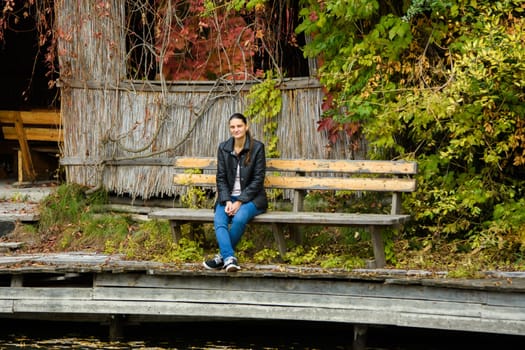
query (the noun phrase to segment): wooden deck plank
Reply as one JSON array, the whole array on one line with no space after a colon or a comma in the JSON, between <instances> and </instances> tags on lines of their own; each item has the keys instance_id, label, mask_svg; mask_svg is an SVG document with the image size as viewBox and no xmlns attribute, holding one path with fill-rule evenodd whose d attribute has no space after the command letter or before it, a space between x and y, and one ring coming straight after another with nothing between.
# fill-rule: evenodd
<instances>
[{"instance_id":1,"label":"wooden deck plank","mask_svg":"<svg viewBox=\"0 0 525 350\"><path fill-rule=\"evenodd\" d=\"M428 279L413 279L414 283L420 281L420 284L413 284L408 287L389 283L391 278L385 279L386 286L376 282L318 279L308 280L300 277L300 273L277 279L278 276L266 273L263 275L274 279L271 285L259 281L256 274L250 275L242 272L236 278L235 282L237 289L246 292L268 292L281 291L298 294L313 293L327 297L344 295L356 297L379 298L395 298L399 300L429 300L493 306L503 306L525 310L525 287L519 293L503 288L496 292L491 289L481 288L466 281L460 289L456 288L436 287L429 289L424 282ZM162 290L168 289L187 290L209 290L214 285L219 291L224 289L223 283L231 283L228 277L216 272L206 276L212 278L224 280L212 285L208 279L193 278L192 276L180 276L136 274L128 275L99 274L94 284L96 288L125 288L129 287ZM490 282L501 285L504 280L498 279ZM515 284L519 284L522 279L516 279ZM470 290L469 286L476 289Z\"/></svg>"},{"instance_id":2,"label":"wooden deck plank","mask_svg":"<svg viewBox=\"0 0 525 350\"><path fill-rule=\"evenodd\" d=\"M92 288L57 287L52 288L40 287L14 287L4 288L0 287L1 294L0 296L0 300L8 299L21 300L25 299L30 300L49 300L53 299L76 300L92 300L94 295Z\"/></svg>"},{"instance_id":3,"label":"wooden deck plank","mask_svg":"<svg viewBox=\"0 0 525 350\"><path fill-rule=\"evenodd\" d=\"M347 295L337 295L310 293L297 293L277 290L271 291L246 291L231 289L225 289L224 293L216 290L196 289L140 288L112 288L95 288L93 297L97 300L103 300L124 301L128 300L143 301L176 302L203 303L217 304L224 303L231 305L238 304L279 306L284 307L317 307L352 310L360 310L364 309L373 310L389 309L404 313L427 313L437 316L445 315L463 317L480 318L484 315L489 318L507 320L523 320L525 313L525 307L509 307L504 311L499 307L462 301L449 301L435 300L431 298L419 299L398 298L392 295L385 295L378 297Z\"/></svg>"},{"instance_id":4,"label":"wooden deck plank","mask_svg":"<svg viewBox=\"0 0 525 350\"><path fill-rule=\"evenodd\" d=\"M31 222L38 221L40 216L38 207L38 203L30 202L22 202L8 201L0 200L0 220L7 221L12 221Z\"/></svg>"},{"instance_id":5,"label":"wooden deck plank","mask_svg":"<svg viewBox=\"0 0 525 350\"><path fill-rule=\"evenodd\" d=\"M392 307L393 303L386 307L358 307L336 308L320 306L291 306L237 303L229 303L227 308L224 302L217 303L203 302L183 302L177 301L165 302L137 300L89 300L53 299L49 300L35 299L19 299L13 301L13 313L45 313L51 311L55 313L67 313L147 315L155 319L162 316L203 317L208 319L216 317L224 318L269 319L278 319L333 322L341 322L357 324L392 325L400 325L408 327L422 327L438 329L463 330L482 332L510 334L522 334L525 324L522 312L513 312L510 318L491 318L491 314L475 308L468 313L458 315L445 312L438 308L432 308L433 302L424 303L422 307L403 310L399 308ZM433 311L440 312L436 315Z\"/></svg>"}]
</instances>

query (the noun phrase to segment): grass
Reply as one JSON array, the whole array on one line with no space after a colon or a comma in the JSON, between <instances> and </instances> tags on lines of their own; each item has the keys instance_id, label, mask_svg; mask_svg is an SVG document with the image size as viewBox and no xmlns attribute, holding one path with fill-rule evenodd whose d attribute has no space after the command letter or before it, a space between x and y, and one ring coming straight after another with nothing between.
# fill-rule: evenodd
<instances>
[{"instance_id":1,"label":"grass","mask_svg":"<svg viewBox=\"0 0 525 350\"><path fill-rule=\"evenodd\" d=\"M165 221L136 221L128 214L123 213L101 212L98 208L109 200L104 191L86 195L86 189L73 185L61 185L41 203L39 225L19 225L8 239L28 242L21 252L89 251L110 254L119 254L128 259L176 263L199 262L205 257L215 254L217 250L212 224L196 226L184 225L183 230L183 239L178 245L173 242L169 224ZM238 257L243 263L272 264L286 263L292 265L344 269L363 268L373 255L370 238L366 231L352 228L317 227L304 227L303 232L305 239L302 245L295 244L292 239L287 239L288 252L283 261L279 255L270 228L263 225L250 225L237 248ZM434 237L406 237L389 232L386 236L386 250L389 268L425 270L430 271L447 271L450 277L479 277L481 271L494 270L525 271L525 262L520 257L502 253L497 247L473 248L466 241L441 239ZM316 202L307 204L320 209L321 199L314 196Z\"/></svg>"}]
</instances>

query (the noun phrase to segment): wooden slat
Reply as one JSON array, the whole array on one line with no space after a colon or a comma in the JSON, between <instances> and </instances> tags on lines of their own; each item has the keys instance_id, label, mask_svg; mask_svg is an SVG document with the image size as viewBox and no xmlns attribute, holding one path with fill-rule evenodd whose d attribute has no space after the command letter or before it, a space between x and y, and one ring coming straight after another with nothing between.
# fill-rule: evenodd
<instances>
[{"instance_id":1,"label":"wooden slat","mask_svg":"<svg viewBox=\"0 0 525 350\"><path fill-rule=\"evenodd\" d=\"M373 161L351 160L334 160L312 159L268 159L267 164L267 170L305 172L322 172L345 173L382 174L388 173L391 174L415 174L417 171L416 163L412 162L396 161Z\"/></svg>"},{"instance_id":2,"label":"wooden slat","mask_svg":"<svg viewBox=\"0 0 525 350\"><path fill-rule=\"evenodd\" d=\"M3 134L5 139L10 140L18 140L16 131L14 127L8 126L10 127L4 126L3 125L2 130Z\"/></svg>"},{"instance_id":3,"label":"wooden slat","mask_svg":"<svg viewBox=\"0 0 525 350\"><path fill-rule=\"evenodd\" d=\"M190 169L203 169L216 170L217 166L216 158L208 157L191 157L193 158L185 157L179 157L175 159L174 164L173 164L175 168Z\"/></svg>"},{"instance_id":4,"label":"wooden slat","mask_svg":"<svg viewBox=\"0 0 525 350\"><path fill-rule=\"evenodd\" d=\"M16 118L19 114L19 111L12 111L4 110L0 110L0 123L5 124L10 124L14 123Z\"/></svg>"},{"instance_id":5,"label":"wooden slat","mask_svg":"<svg viewBox=\"0 0 525 350\"><path fill-rule=\"evenodd\" d=\"M267 161L267 171L315 172L351 173L374 174L417 174L417 162L395 161L331 160L317 159L277 159L269 158ZM174 163L174 167L178 168L216 170L216 159L211 157L178 157Z\"/></svg>"},{"instance_id":6,"label":"wooden slat","mask_svg":"<svg viewBox=\"0 0 525 350\"><path fill-rule=\"evenodd\" d=\"M0 122L4 124L10 124L14 123L16 117L19 115L24 125L41 125L60 126L61 123L60 118L60 112L55 110L42 110L20 111L4 110L0 110Z\"/></svg>"},{"instance_id":7,"label":"wooden slat","mask_svg":"<svg viewBox=\"0 0 525 350\"><path fill-rule=\"evenodd\" d=\"M26 125L46 125L59 127L61 124L60 115L59 111L49 110L33 110L29 111L20 111L22 122Z\"/></svg>"},{"instance_id":8,"label":"wooden slat","mask_svg":"<svg viewBox=\"0 0 525 350\"><path fill-rule=\"evenodd\" d=\"M331 213L301 212L269 211L253 218L251 222L256 223L286 223L308 225L346 225L350 226L355 225L363 226L374 225L386 226L405 223L410 219L409 215L364 214L354 213L337 213L337 215ZM181 222L213 222L214 218L214 211L210 209L170 208L148 213L150 218L169 220L175 220Z\"/></svg>"},{"instance_id":9,"label":"wooden slat","mask_svg":"<svg viewBox=\"0 0 525 350\"><path fill-rule=\"evenodd\" d=\"M392 191L399 192L411 192L415 190L415 179L397 178L347 178L325 177L302 177L280 176L266 176L265 186L269 188L295 189L312 190L342 190L365 191L377 191L388 192Z\"/></svg>"},{"instance_id":10,"label":"wooden slat","mask_svg":"<svg viewBox=\"0 0 525 350\"><path fill-rule=\"evenodd\" d=\"M59 142L63 142L63 137L62 133L60 129L46 128L24 127L25 134L25 138L29 141L40 141ZM2 128L4 135L5 139L10 140L19 140L18 135L14 127L6 127L8 126Z\"/></svg>"},{"instance_id":11,"label":"wooden slat","mask_svg":"<svg viewBox=\"0 0 525 350\"><path fill-rule=\"evenodd\" d=\"M303 177L267 175L265 181L265 188L297 189L310 190L352 190L356 191L407 192L411 192L415 190L416 186L416 180L405 178L346 178L324 177L315 177L307 176ZM176 185L193 186L216 186L216 177L212 174L174 174L174 182Z\"/></svg>"},{"instance_id":12,"label":"wooden slat","mask_svg":"<svg viewBox=\"0 0 525 350\"><path fill-rule=\"evenodd\" d=\"M63 157L59 160L62 165L73 166L89 166L100 165L102 161L106 166L120 166L118 167L127 166L135 167L152 166L170 166L173 164L173 160L168 158L159 158L137 159L113 160L103 160L95 158L75 157Z\"/></svg>"}]
</instances>

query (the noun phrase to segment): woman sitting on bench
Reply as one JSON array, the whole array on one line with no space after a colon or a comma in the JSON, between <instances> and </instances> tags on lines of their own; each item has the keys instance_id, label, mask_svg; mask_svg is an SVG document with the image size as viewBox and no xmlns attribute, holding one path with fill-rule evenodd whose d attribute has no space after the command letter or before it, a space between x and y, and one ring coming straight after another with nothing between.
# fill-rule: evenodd
<instances>
[{"instance_id":1,"label":"woman sitting on bench","mask_svg":"<svg viewBox=\"0 0 525 350\"><path fill-rule=\"evenodd\" d=\"M265 147L263 143L251 137L246 117L238 112L229 117L229 129L231 136L228 140L220 143L218 148L216 182L218 196L215 208L214 226L220 254L202 264L208 269L224 269L228 272L235 272L240 270L234 249L244 233L247 223L254 217L266 211L268 204L264 184L266 169Z\"/></svg>"}]
</instances>

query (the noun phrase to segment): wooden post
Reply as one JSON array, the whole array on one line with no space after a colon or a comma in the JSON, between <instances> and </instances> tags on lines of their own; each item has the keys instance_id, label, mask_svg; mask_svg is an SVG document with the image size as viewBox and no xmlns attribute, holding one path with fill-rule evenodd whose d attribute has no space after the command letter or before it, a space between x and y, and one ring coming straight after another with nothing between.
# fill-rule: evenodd
<instances>
[{"instance_id":1,"label":"wooden post","mask_svg":"<svg viewBox=\"0 0 525 350\"><path fill-rule=\"evenodd\" d=\"M293 212L302 212L304 209L304 198L307 192L303 190L294 190L293 205ZM295 225L290 225L290 231L294 241L297 245L302 245L304 240L303 228L299 226ZM296 176L305 176L305 172L296 172Z\"/></svg>"},{"instance_id":2,"label":"wooden post","mask_svg":"<svg viewBox=\"0 0 525 350\"><path fill-rule=\"evenodd\" d=\"M124 315L111 315L109 318L109 337L110 341L115 341L123 338L124 336L124 325L125 319Z\"/></svg>"},{"instance_id":3,"label":"wooden post","mask_svg":"<svg viewBox=\"0 0 525 350\"><path fill-rule=\"evenodd\" d=\"M178 244L180 241L182 237L182 233L181 228L182 223L179 222L174 220L170 220L170 226L173 240L175 244Z\"/></svg>"},{"instance_id":4,"label":"wooden post","mask_svg":"<svg viewBox=\"0 0 525 350\"><path fill-rule=\"evenodd\" d=\"M23 287L23 279L24 275L12 275L11 277L11 281L10 286L13 287Z\"/></svg>"},{"instance_id":5,"label":"wooden post","mask_svg":"<svg viewBox=\"0 0 525 350\"><path fill-rule=\"evenodd\" d=\"M375 268L383 268L386 264L386 259L384 249L384 245L382 237L380 228L374 226L370 226L369 229L371 236L375 261Z\"/></svg>"},{"instance_id":6,"label":"wooden post","mask_svg":"<svg viewBox=\"0 0 525 350\"><path fill-rule=\"evenodd\" d=\"M24 128L22 118L20 112L19 112L14 115L14 124L19 144L18 158L19 168L19 172L18 176L19 182L23 182L25 178L26 180L32 181L36 179L36 174L34 169L29 147Z\"/></svg>"},{"instance_id":7,"label":"wooden post","mask_svg":"<svg viewBox=\"0 0 525 350\"><path fill-rule=\"evenodd\" d=\"M365 350L366 346L366 342L368 326L359 324L355 324L354 327L354 336L352 346L352 350Z\"/></svg>"},{"instance_id":8,"label":"wooden post","mask_svg":"<svg viewBox=\"0 0 525 350\"><path fill-rule=\"evenodd\" d=\"M273 223L272 224L272 230L274 237L275 240L277 244L279 252L281 257L284 258L287 249L286 247L286 243L284 237L283 231L279 224Z\"/></svg>"},{"instance_id":9,"label":"wooden post","mask_svg":"<svg viewBox=\"0 0 525 350\"><path fill-rule=\"evenodd\" d=\"M392 195L391 213L392 215L396 215L400 214L401 210L401 193L397 192L394 192Z\"/></svg>"}]
</instances>

